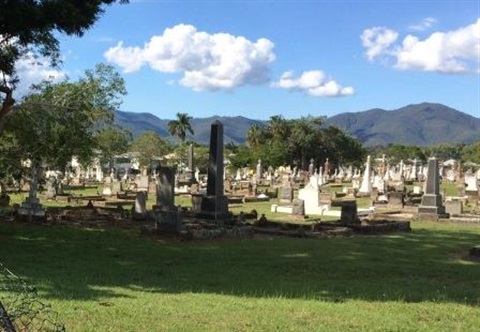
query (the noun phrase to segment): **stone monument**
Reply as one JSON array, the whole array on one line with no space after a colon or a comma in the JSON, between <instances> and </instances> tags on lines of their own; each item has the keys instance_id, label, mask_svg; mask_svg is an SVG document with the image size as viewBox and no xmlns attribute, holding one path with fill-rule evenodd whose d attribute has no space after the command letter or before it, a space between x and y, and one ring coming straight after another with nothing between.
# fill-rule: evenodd
<instances>
[{"instance_id":1,"label":"stone monument","mask_svg":"<svg viewBox=\"0 0 480 332\"><path fill-rule=\"evenodd\" d=\"M224 171L223 140L223 124L218 120L213 122L211 126L210 145L209 160L207 178L207 188L206 195L202 196L198 195L192 195L192 201L194 209L198 216L219 221L232 217L228 211L228 200L224 193Z\"/></svg>"},{"instance_id":2,"label":"stone monument","mask_svg":"<svg viewBox=\"0 0 480 332\"><path fill-rule=\"evenodd\" d=\"M442 198L440 194L440 184L438 164L438 160L435 158L430 158L428 161L428 175L426 180L425 193L423 194L421 203L418 209L418 214L427 214L434 215L438 217L446 217L445 208L442 203Z\"/></svg>"}]
</instances>

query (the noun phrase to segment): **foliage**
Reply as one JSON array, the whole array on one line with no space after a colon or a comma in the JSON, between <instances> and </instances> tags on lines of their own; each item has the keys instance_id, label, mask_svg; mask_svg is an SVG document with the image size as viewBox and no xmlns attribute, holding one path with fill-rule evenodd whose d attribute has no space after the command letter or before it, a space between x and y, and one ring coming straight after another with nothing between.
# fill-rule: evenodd
<instances>
[{"instance_id":1,"label":"foliage","mask_svg":"<svg viewBox=\"0 0 480 332\"><path fill-rule=\"evenodd\" d=\"M416 159L422 162L426 162L427 158L425 151L421 147L415 146L410 146L399 144L390 144L386 147L378 146L368 149L368 153L374 157L381 157L384 153L388 159L392 163L397 163L402 160L406 161Z\"/></svg>"},{"instance_id":2,"label":"foliage","mask_svg":"<svg viewBox=\"0 0 480 332\"><path fill-rule=\"evenodd\" d=\"M192 136L194 133L190 123L192 117L185 113L177 113L176 115L176 119L169 122L168 125L168 130L171 136L176 136L181 140L179 141L184 142L186 137L187 132L189 132Z\"/></svg>"},{"instance_id":3,"label":"foliage","mask_svg":"<svg viewBox=\"0 0 480 332\"><path fill-rule=\"evenodd\" d=\"M45 82L35 87L35 92L25 97L16 111L9 118L6 129L15 137L17 144L17 158L34 160L61 169L75 156L85 163L91 160L94 155L96 146L95 134L101 127L100 123L108 123L112 121L113 115L112 109L120 104L120 95L125 94L124 81L111 66L100 64L93 70L87 70L84 77L75 82L64 81L56 84Z\"/></svg>"},{"instance_id":4,"label":"foliage","mask_svg":"<svg viewBox=\"0 0 480 332\"><path fill-rule=\"evenodd\" d=\"M152 161L152 160L161 158L168 154L172 149L168 141L159 136L158 134L152 131L146 131L136 138L132 143L129 149L131 152L136 153L139 162L141 166L150 166Z\"/></svg>"},{"instance_id":5,"label":"foliage","mask_svg":"<svg viewBox=\"0 0 480 332\"><path fill-rule=\"evenodd\" d=\"M464 144L440 144L433 146L424 148L425 155L429 157L436 157L437 159L445 161L450 159L459 160L461 157L462 151L465 146Z\"/></svg>"},{"instance_id":6,"label":"foliage","mask_svg":"<svg viewBox=\"0 0 480 332\"><path fill-rule=\"evenodd\" d=\"M317 163L324 163L327 157L335 165L358 162L363 159L365 152L360 142L337 127L331 126L323 126L324 118L309 116L291 120L287 120L280 116L272 116L265 126L257 124L252 125L247 132L247 141L248 149L239 149L232 161L237 167L252 166L260 159L267 165L274 167L285 165L296 165L303 169L307 167L308 161L313 158Z\"/></svg>"},{"instance_id":7,"label":"foliage","mask_svg":"<svg viewBox=\"0 0 480 332\"><path fill-rule=\"evenodd\" d=\"M114 158L115 155L119 155L126 152L128 150L129 144L132 139L132 135L129 131L122 128L109 127L102 130L95 135L96 144L101 156L100 160L102 165L108 162L110 170L113 166Z\"/></svg>"},{"instance_id":8,"label":"foliage","mask_svg":"<svg viewBox=\"0 0 480 332\"><path fill-rule=\"evenodd\" d=\"M461 152L461 157L464 162L468 162L469 161L478 164L480 164L480 141L477 141L477 142L470 145L464 147Z\"/></svg>"},{"instance_id":9,"label":"foliage","mask_svg":"<svg viewBox=\"0 0 480 332\"><path fill-rule=\"evenodd\" d=\"M117 0L101 0L85 1L69 0L57 1L43 0L35 1L29 0L27 1L0 1L0 8L0 136L3 132L7 115L11 112L15 103L13 95L18 79L15 74L15 65L22 57L29 56L34 58L43 57L53 65L57 65L59 61L59 43L56 33L81 36L91 27L104 11L102 5L113 3ZM119 2L124 3L129 1L121 0Z\"/></svg>"}]
</instances>

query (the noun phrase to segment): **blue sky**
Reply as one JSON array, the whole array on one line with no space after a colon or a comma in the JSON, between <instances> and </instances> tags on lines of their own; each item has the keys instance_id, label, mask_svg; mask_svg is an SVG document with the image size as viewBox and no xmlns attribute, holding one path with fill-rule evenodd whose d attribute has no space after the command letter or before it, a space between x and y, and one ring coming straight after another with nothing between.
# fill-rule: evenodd
<instances>
[{"instance_id":1,"label":"blue sky","mask_svg":"<svg viewBox=\"0 0 480 332\"><path fill-rule=\"evenodd\" d=\"M206 117L214 115L243 116L256 119L265 119L279 114L289 119L308 115L331 116L344 112L355 112L375 108L394 109L419 102L438 102L480 118L480 1L210 1L132 1L128 4L108 6L103 16L82 38L60 36L64 62L58 75L65 74L72 78L102 61L114 65L125 79L128 92L120 110L132 112L150 112L161 118L172 119L178 111L196 117Z\"/></svg>"}]
</instances>

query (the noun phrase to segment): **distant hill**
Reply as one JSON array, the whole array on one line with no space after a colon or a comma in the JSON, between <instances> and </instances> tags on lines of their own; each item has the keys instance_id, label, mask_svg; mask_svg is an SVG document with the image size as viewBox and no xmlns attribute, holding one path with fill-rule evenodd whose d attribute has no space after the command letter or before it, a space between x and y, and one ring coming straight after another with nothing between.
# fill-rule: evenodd
<instances>
[{"instance_id":1,"label":"distant hill","mask_svg":"<svg viewBox=\"0 0 480 332\"><path fill-rule=\"evenodd\" d=\"M194 131L194 135L187 135L187 140L193 140L201 144L209 144L211 125L215 120L221 121L224 126L224 143L232 142L236 144L244 144L246 133L249 127L255 123L263 123L262 121L254 120L239 116L233 117L214 116L206 118L193 118L191 121L192 128ZM162 137L169 138L171 137L168 132L168 120L161 119L149 113L139 113L116 111L115 116L115 122L119 125L131 131L134 137L145 131L154 131Z\"/></svg>"},{"instance_id":2,"label":"distant hill","mask_svg":"<svg viewBox=\"0 0 480 332\"><path fill-rule=\"evenodd\" d=\"M326 125L335 125L343 129L359 139L365 146L386 145L392 143L397 144L426 146L444 143L471 143L480 139L480 119L441 104L427 103L409 105L395 110L373 109L361 112L340 114L326 119ZM247 130L254 123L264 123L263 121L250 119L239 116L234 117L218 116L204 118L193 118L191 122L195 135L187 136L187 140L194 140L201 144L209 144L210 126L213 121L218 120L224 124L224 143L232 142L238 144L244 144ZM130 130L136 138L143 131L151 130L163 137L171 137L168 133L168 120L161 119L149 113L138 113L117 111L115 115L116 123Z\"/></svg>"},{"instance_id":3,"label":"distant hill","mask_svg":"<svg viewBox=\"0 0 480 332\"><path fill-rule=\"evenodd\" d=\"M427 103L409 105L395 110L389 111L382 109L373 109L361 112L340 114L327 119L325 124L334 124L355 136L366 146L385 145L391 143L409 145L427 146L443 143L471 143L480 139L480 119L441 104Z\"/></svg>"}]
</instances>

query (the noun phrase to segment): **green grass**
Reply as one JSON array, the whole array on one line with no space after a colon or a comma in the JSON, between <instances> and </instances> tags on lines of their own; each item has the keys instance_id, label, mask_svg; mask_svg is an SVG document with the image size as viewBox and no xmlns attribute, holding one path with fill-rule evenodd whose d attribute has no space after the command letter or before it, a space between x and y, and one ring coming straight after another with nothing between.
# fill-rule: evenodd
<instances>
[{"instance_id":1,"label":"green grass","mask_svg":"<svg viewBox=\"0 0 480 332\"><path fill-rule=\"evenodd\" d=\"M108 228L102 229L10 223L0 223L0 262L38 288L42 301L51 304L69 331L333 331L476 331L480 325L480 262L469 260L466 255L471 247L480 244L480 225L416 222L411 233L380 236L356 236L345 238L299 239L276 237L256 237L252 239L184 242L146 238L135 228ZM304 220L269 211L273 201L231 206L233 213L256 211L270 219L300 222ZM176 205L191 206L189 197L176 196ZM24 194L12 195L12 204L23 200ZM62 205L54 202L41 202L48 207ZM148 205L154 204L155 198L150 196Z\"/></svg>"},{"instance_id":2,"label":"green grass","mask_svg":"<svg viewBox=\"0 0 480 332\"><path fill-rule=\"evenodd\" d=\"M143 238L137 229L85 229L66 226L54 226L0 223L0 262L38 287L42 300L52 305L69 331L281 331L346 331L409 331L476 331L480 325L480 263L467 260L465 256L469 249L480 242L479 225L464 225L420 222L414 224L412 233L383 236L357 236L346 238L302 239L262 237L255 239L183 242Z\"/></svg>"}]
</instances>

